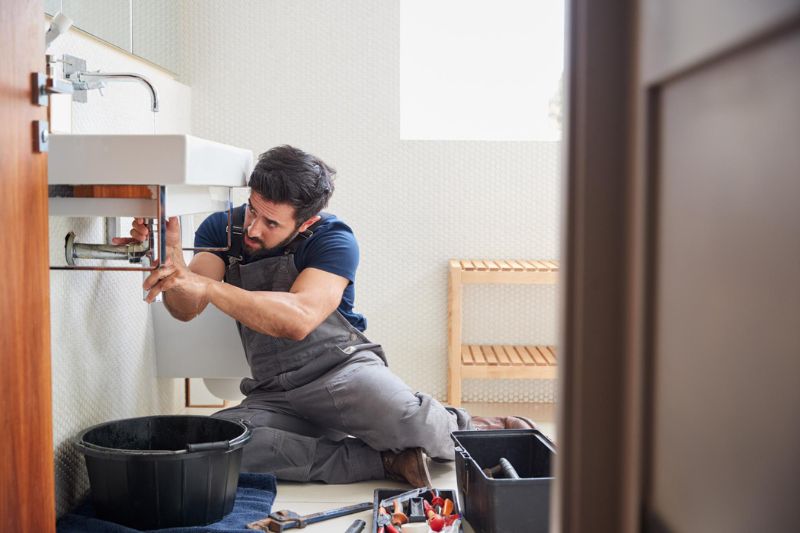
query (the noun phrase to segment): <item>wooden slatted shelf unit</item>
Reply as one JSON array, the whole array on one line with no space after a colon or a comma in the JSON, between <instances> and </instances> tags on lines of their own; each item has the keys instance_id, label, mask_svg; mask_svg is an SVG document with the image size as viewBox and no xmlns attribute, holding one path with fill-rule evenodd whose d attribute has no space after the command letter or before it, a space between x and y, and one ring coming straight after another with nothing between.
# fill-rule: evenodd
<instances>
[{"instance_id":1,"label":"wooden slatted shelf unit","mask_svg":"<svg viewBox=\"0 0 800 533\"><path fill-rule=\"evenodd\" d=\"M557 282L559 266L558 262L549 260L451 260L449 270L448 311L448 404L455 406L461 405L462 379L552 379L556 377L557 361L555 346L470 345L462 344L462 308L464 284L553 284Z\"/></svg>"}]
</instances>

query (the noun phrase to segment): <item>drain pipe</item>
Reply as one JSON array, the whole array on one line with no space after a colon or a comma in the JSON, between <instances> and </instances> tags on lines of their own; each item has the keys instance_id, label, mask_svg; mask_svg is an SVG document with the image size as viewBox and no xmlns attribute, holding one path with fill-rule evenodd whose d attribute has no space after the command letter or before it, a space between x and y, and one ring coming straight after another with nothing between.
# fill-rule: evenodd
<instances>
[{"instance_id":1,"label":"drain pipe","mask_svg":"<svg viewBox=\"0 0 800 533\"><path fill-rule=\"evenodd\" d=\"M119 230L119 219L114 217L105 217L104 223L105 229L105 244L112 244L114 238L118 236Z\"/></svg>"},{"instance_id":2,"label":"drain pipe","mask_svg":"<svg viewBox=\"0 0 800 533\"><path fill-rule=\"evenodd\" d=\"M65 244L65 255L66 261L69 266L75 266L75 259L125 260L131 263L140 263L150 249L150 242L138 242L122 245L75 243L75 232L69 232L66 237Z\"/></svg>"}]
</instances>

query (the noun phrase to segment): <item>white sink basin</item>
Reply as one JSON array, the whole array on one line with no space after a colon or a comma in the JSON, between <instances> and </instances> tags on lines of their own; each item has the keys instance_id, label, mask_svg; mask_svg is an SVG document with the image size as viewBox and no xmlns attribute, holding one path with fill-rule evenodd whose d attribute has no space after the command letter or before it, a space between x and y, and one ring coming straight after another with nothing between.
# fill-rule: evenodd
<instances>
[{"instance_id":1,"label":"white sink basin","mask_svg":"<svg viewBox=\"0 0 800 533\"><path fill-rule=\"evenodd\" d=\"M244 186L253 164L253 153L248 150L182 134L123 134L54 134L49 137L48 185L137 185L166 186L165 205L167 216L213 211L227 208L227 188ZM50 197L50 216L156 216L155 189L151 199L84 198Z\"/></svg>"},{"instance_id":2,"label":"white sink basin","mask_svg":"<svg viewBox=\"0 0 800 533\"><path fill-rule=\"evenodd\" d=\"M48 174L48 183L52 185L195 185L239 187L244 185L252 166L253 156L251 151L187 135L173 134L154 135L72 134L54 134L49 137Z\"/></svg>"}]
</instances>

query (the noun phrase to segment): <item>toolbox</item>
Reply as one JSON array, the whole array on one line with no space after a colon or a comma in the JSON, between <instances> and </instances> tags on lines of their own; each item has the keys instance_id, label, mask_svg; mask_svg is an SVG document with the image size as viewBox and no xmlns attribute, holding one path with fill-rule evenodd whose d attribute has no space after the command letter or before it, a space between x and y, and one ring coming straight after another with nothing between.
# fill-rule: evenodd
<instances>
[{"instance_id":1,"label":"toolbox","mask_svg":"<svg viewBox=\"0 0 800 533\"><path fill-rule=\"evenodd\" d=\"M403 490L383 488L379 488L374 490L374 501L373 508L372 533L377 533L379 506L380 502L386 499L394 497L409 491ZM442 498L448 498L452 501L454 506L452 514L461 514L461 510L458 503L456 491L442 489L437 491ZM427 523L424 518L418 522L412 519L407 526L403 526L403 531L410 531L418 525L421 527ZM429 490L419 496L431 504L432 493ZM408 502L404 508L404 513L411 515ZM463 533L463 525L457 529L458 533ZM428 531L428 528L421 528L420 531Z\"/></svg>"},{"instance_id":2,"label":"toolbox","mask_svg":"<svg viewBox=\"0 0 800 533\"><path fill-rule=\"evenodd\" d=\"M514 430L458 431L451 433L455 446L456 471L459 496L464 516L477 533L547 533L549 526L549 512L552 471L555 461L555 445L538 430ZM496 477L485 471L499 465L501 458L507 459L520 478L513 479L498 471Z\"/></svg>"}]
</instances>

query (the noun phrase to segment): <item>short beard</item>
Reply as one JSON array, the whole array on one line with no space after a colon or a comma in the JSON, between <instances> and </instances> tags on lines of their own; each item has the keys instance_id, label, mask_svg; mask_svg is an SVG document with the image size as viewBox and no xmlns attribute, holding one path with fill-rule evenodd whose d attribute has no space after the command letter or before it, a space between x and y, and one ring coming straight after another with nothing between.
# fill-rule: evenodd
<instances>
[{"instance_id":1,"label":"short beard","mask_svg":"<svg viewBox=\"0 0 800 533\"><path fill-rule=\"evenodd\" d=\"M294 229L293 233L274 247L268 248L264 246L262 241L248 236L248 239L252 240L262 245L256 249L252 249L244 243L244 247L250 257L260 257L274 255L274 253L284 248L294 240L299 234L298 230L301 224L298 224Z\"/></svg>"}]
</instances>

